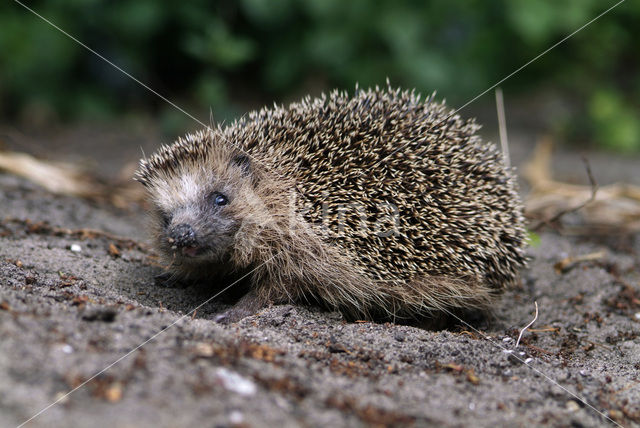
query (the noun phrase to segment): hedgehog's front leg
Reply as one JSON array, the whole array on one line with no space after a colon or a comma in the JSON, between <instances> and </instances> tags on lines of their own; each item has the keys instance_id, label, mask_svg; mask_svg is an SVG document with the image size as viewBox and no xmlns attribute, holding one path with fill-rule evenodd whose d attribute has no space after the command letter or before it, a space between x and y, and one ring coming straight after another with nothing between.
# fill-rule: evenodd
<instances>
[{"instance_id":1,"label":"hedgehog's front leg","mask_svg":"<svg viewBox=\"0 0 640 428\"><path fill-rule=\"evenodd\" d=\"M197 281L179 277L176 274L169 271L166 271L161 273L154 276L154 281L155 285L162 287L169 288L177 288L182 289L190 287L196 285Z\"/></svg>"},{"instance_id":2,"label":"hedgehog's front leg","mask_svg":"<svg viewBox=\"0 0 640 428\"><path fill-rule=\"evenodd\" d=\"M255 315L259 310L264 308L271 304L272 302L265 298L259 293L255 289L251 289L229 309L217 315L214 319L214 321L222 324L229 324L237 322L246 317L251 315Z\"/></svg>"}]
</instances>

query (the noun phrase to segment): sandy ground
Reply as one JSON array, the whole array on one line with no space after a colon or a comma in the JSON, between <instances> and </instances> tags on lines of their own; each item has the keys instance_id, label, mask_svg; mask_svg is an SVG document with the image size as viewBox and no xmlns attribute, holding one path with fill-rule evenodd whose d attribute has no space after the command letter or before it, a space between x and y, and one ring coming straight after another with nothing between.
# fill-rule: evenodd
<instances>
[{"instance_id":1,"label":"sandy ground","mask_svg":"<svg viewBox=\"0 0 640 428\"><path fill-rule=\"evenodd\" d=\"M339 314L301 306L275 306L231 326L220 326L211 320L223 306L202 290L159 287L152 277L161 271L145 242L144 215L140 209L125 211L78 199L53 195L23 179L0 173L0 427L16 426L36 415L26 426L66 427L281 426L588 426L640 426L640 235L603 239L564 236L554 232L541 233L541 243L529 249L530 266L522 275L522 286L505 294L492 319L455 322L445 330L434 331L404 325L345 322ZM610 175L611 157L594 155L596 176L638 179L634 162ZM116 170L114 163L137 159L139 148L131 143L116 161L106 149L98 169L107 175ZM603 257L557 273L553 265L565 257L604 251ZM539 318L514 351L519 330L533 318L535 300L539 306ZM560 169L568 176L581 175L580 159L565 153L569 166ZM526 147L513 150L515 159L524 157Z\"/></svg>"}]
</instances>

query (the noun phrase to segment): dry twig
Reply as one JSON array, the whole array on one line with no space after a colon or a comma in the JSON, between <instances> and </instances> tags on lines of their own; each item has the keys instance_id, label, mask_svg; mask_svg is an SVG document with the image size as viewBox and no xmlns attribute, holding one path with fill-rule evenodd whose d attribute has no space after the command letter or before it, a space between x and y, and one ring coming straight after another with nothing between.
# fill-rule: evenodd
<instances>
[{"instance_id":1,"label":"dry twig","mask_svg":"<svg viewBox=\"0 0 640 428\"><path fill-rule=\"evenodd\" d=\"M567 257L558 262L554 264L555 271L559 274L563 273L567 271L580 262L587 261L600 260L606 256L606 251L601 251L599 252L591 253L578 256L573 256Z\"/></svg>"},{"instance_id":2,"label":"dry twig","mask_svg":"<svg viewBox=\"0 0 640 428\"><path fill-rule=\"evenodd\" d=\"M534 301L535 309L535 314L534 319L521 330L518 338L515 345L514 349L516 349L517 348L519 344L523 334L530 326L534 324L538 317L538 306L537 301Z\"/></svg>"},{"instance_id":3,"label":"dry twig","mask_svg":"<svg viewBox=\"0 0 640 428\"><path fill-rule=\"evenodd\" d=\"M629 184L621 183L600 187L595 179L588 161L583 158L590 186L575 185L553 180L550 165L552 146L551 139L545 138L537 145L532 158L524 167L524 176L528 181L532 188L526 202L526 216L538 222L530 229L537 231L546 225L553 227L568 213L579 212L583 224L569 228L565 226L562 231L566 233L622 233L640 230L640 188Z\"/></svg>"}]
</instances>

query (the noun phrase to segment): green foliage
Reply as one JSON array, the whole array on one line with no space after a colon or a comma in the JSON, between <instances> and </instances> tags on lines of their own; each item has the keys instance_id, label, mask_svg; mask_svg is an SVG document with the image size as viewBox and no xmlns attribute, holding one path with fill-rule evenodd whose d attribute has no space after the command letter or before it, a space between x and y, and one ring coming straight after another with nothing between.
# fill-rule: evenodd
<instances>
[{"instance_id":1,"label":"green foliage","mask_svg":"<svg viewBox=\"0 0 640 428\"><path fill-rule=\"evenodd\" d=\"M622 94L616 91L600 88L593 93L590 99L589 106L589 113L592 118L596 141L603 146L609 148L619 151L631 152L640 149L640 123L638 120L638 112L631 109L624 100Z\"/></svg>"},{"instance_id":2,"label":"green foliage","mask_svg":"<svg viewBox=\"0 0 640 428\"><path fill-rule=\"evenodd\" d=\"M274 0L159 2L150 0L70 0L54 2L32 1L29 6L155 90L206 117L210 107L218 120L244 112L245 105L287 100L308 92L315 94L332 87L352 89L357 82L362 86L382 84L388 76L394 85L413 87L426 94L436 90L453 105L466 102L611 6L598 0L472 0L458 1ZM9 118L30 116L36 112L60 119L90 119L139 110L162 112L169 107L146 90L36 17L16 3L4 1L0 6L0 113ZM639 108L640 78L638 58L640 3L626 1L502 85L524 94L555 90L576 100L577 109L564 128L567 138L585 138L616 150L640 150Z\"/></svg>"},{"instance_id":3,"label":"green foliage","mask_svg":"<svg viewBox=\"0 0 640 428\"><path fill-rule=\"evenodd\" d=\"M541 243L541 239L539 235L538 234L534 232L529 230L528 232L527 230L527 245L535 248L539 246Z\"/></svg>"}]
</instances>

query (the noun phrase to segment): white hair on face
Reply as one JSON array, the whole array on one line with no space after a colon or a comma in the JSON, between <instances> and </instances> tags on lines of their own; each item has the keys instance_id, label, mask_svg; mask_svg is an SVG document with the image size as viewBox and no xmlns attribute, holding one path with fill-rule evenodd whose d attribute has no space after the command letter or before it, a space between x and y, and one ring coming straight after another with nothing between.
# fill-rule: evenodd
<instances>
[{"instance_id":1,"label":"white hair on face","mask_svg":"<svg viewBox=\"0 0 640 428\"><path fill-rule=\"evenodd\" d=\"M202 181L193 173L184 171L179 175L177 179L167 180L157 180L154 191L154 200L157 205L166 209L172 210L180 206L184 206L197 200L201 197L202 187L197 184Z\"/></svg>"},{"instance_id":2,"label":"white hair on face","mask_svg":"<svg viewBox=\"0 0 640 428\"><path fill-rule=\"evenodd\" d=\"M201 190L201 186L198 186L196 178L191 174L183 174L180 179L179 185L180 187L180 193L185 201L193 201L197 199Z\"/></svg>"}]
</instances>

